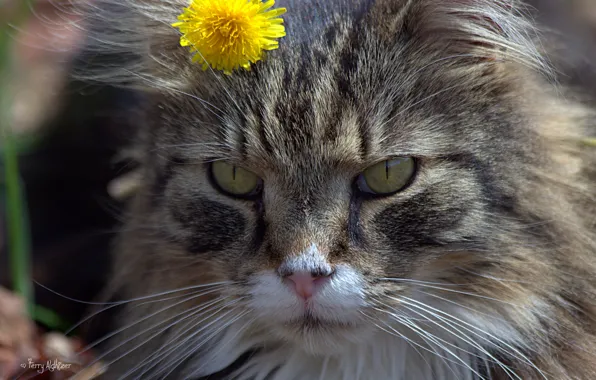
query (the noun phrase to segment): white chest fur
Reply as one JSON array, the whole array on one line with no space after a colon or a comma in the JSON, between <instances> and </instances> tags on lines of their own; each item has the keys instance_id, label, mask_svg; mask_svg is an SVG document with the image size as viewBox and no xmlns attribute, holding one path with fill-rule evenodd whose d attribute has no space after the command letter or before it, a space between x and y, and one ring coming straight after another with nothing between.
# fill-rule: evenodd
<instances>
[{"instance_id":1,"label":"white chest fur","mask_svg":"<svg viewBox=\"0 0 596 380\"><path fill-rule=\"evenodd\" d=\"M264 344L263 350L246 361L234 378L238 380L396 380L471 380L479 377L480 368L486 364L484 358L475 349L468 347L461 347L461 342L449 341L449 337L433 332L434 342L422 339L411 334L403 338L379 331L377 335L363 344L350 344L343 352L328 356L310 354L292 345L272 342ZM200 359L203 365L199 375L206 375L226 367L245 350L254 346L256 340L243 338L237 339L239 333L232 327L213 348L207 356Z\"/></svg>"}]
</instances>

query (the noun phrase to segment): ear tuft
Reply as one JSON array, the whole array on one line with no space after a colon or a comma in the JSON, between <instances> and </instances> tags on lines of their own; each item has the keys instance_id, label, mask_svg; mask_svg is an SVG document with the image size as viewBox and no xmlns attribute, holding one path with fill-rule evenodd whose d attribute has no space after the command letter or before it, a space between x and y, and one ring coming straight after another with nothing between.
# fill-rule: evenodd
<instances>
[{"instance_id":1,"label":"ear tuft","mask_svg":"<svg viewBox=\"0 0 596 380\"><path fill-rule=\"evenodd\" d=\"M545 73L550 73L549 66L539 50L539 34L527 9L519 0L421 0L411 1L406 22L406 26L413 35L427 43L432 44L452 55L463 55L486 61L514 61Z\"/></svg>"},{"instance_id":2,"label":"ear tuft","mask_svg":"<svg viewBox=\"0 0 596 380\"><path fill-rule=\"evenodd\" d=\"M75 5L77 12L82 16L83 22L73 27L85 28L87 35L87 41L79 57L80 62L74 76L82 80L112 85L140 88L149 91L160 90L180 90L192 83L201 67L193 62L187 48L180 46L180 34L171 24L177 21L177 17L188 4L187 0L95 0L86 5Z\"/></svg>"}]
</instances>

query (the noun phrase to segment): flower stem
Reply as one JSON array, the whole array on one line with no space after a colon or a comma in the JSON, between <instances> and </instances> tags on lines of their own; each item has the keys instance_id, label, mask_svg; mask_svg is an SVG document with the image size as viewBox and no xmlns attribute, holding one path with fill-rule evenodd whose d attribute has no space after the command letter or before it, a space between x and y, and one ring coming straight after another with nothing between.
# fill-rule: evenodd
<instances>
[{"instance_id":1,"label":"flower stem","mask_svg":"<svg viewBox=\"0 0 596 380\"><path fill-rule=\"evenodd\" d=\"M4 163L5 196L8 240L8 247L11 276L14 291L23 298L31 315L34 311L33 302L33 294L31 278L30 243L26 206L24 198L19 174L18 161L18 155L16 150L12 116L12 103L13 99L11 88L13 84L12 77L14 62L13 38L8 31L25 21L33 4L33 0L19 0L12 24L0 25L0 134L3 147L2 156Z\"/></svg>"}]
</instances>

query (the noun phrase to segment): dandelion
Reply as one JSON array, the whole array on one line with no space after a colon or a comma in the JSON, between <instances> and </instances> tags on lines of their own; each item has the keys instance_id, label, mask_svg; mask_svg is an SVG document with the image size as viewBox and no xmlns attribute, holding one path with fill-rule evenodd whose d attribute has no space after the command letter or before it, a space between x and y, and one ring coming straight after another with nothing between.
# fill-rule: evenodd
<instances>
[{"instance_id":1,"label":"dandelion","mask_svg":"<svg viewBox=\"0 0 596 380\"><path fill-rule=\"evenodd\" d=\"M193 62L202 61L204 71L210 66L214 69L223 71L228 74L241 67L248 70L252 64L264 58L265 51L277 49L279 45L277 39L285 36L285 29L283 25L283 19L278 17L286 12L286 8L270 9L274 6L275 0L191 0L190 4L178 18L179 22L171 24L180 30L182 35L180 41L181 46L188 46L193 54Z\"/></svg>"}]
</instances>

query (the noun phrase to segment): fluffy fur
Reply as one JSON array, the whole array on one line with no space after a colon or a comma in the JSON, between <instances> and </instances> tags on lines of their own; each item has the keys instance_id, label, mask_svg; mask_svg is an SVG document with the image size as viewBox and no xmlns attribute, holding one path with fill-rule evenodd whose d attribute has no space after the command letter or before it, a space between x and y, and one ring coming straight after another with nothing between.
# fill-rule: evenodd
<instances>
[{"instance_id":1,"label":"fluffy fur","mask_svg":"<svg viewBox=\"0 0 596 380\"><path fill-rule=\"evenodd\" d=\"M555 83L541 40L524 5L514 0L443 0L277 1L288 8L286 39L251 71L224 76L192 64L187 50L178 46L178 35L169 25L187 2L183 0L94 1L90 52L102 52L109 59L85 68L86 79L134 86L149 94L140 125L142 180L117 246L112 281L107 292L116 301L127 300L101 358L108 363L107 378L336 379L596 379L596 217L594 151L580 142L596 132L594 114L578 93ZM370 165L393 156L414 156L418 161L416 178L408 188L390 197L363 200L354 189L353 179ZM208 162L224 159L254 172L265 181L262 196L252 201L233 199L217 191L207 177ZM312 300L308 311L288 288L278 270L281 266L331 268L335 271L329 283Z\"/></svg>"}]
</instances>

